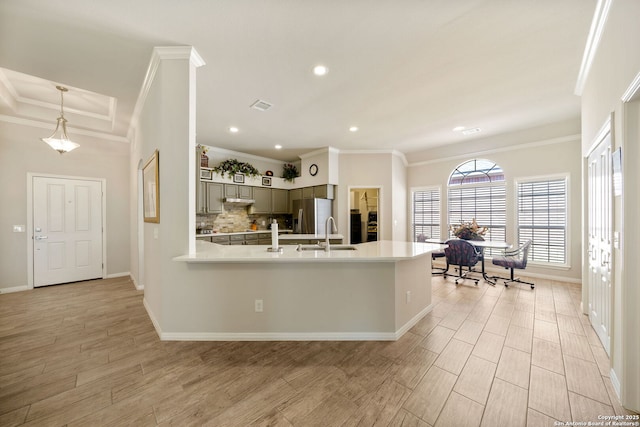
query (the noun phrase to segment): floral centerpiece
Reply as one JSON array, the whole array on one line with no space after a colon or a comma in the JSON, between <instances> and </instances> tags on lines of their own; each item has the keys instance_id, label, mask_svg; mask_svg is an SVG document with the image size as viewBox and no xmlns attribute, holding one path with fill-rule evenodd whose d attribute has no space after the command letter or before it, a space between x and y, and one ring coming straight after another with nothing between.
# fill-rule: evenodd
<instances>
[{"instance_id":1,"label":"floral centerpiece","mask_svg":"<svg viewBox=\"0 0 640 427\"><path fill-rule=\"evenodd\" d=\"M484 240L483 236L485 235L489 228L478 226L475 217L472 221L468 222L464 222L459 225L451 225L450 228L451 232L457 237L461 239L470 240Z\"/></svg>"},{"instance_id":2,"label":"floral centerpiece","mask_svg":"<svg viewBox=\"0 0 640 427\"><path fill-rule=\"evenodd\" d=\"M288 181L292 182L298 176L298 172L297 167L293 164L289 163L285 163L283 166L282 178Z\"/></svg>"}]
</instances>

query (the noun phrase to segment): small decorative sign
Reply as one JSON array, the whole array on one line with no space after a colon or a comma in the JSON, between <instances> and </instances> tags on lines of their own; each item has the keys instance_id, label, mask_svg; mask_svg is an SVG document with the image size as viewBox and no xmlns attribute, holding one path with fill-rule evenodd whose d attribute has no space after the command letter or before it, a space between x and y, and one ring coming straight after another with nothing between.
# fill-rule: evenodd
<instances>
[{"instance_id":1,"label":"small decorative sign","mask_svg":"<svg viewBox=\"0 0 640 427\"><path fill-rule=\"evenodd\" d=\"M245 179L244 174L239 173L235 173L237 174L234 174L233 181L235 183L244 183L245 181Z\"/></svg>"},{"instance_id":2,"label":"small decorative sign","mask_svg":"<svg viewBox=\"0 0 640 427\"><path fill-rule=\"evenodd\" d=\"M265 186L271 186L272 184L272 178L270 177L262 177L262 185Z\"/></svg>"}]
</instances>

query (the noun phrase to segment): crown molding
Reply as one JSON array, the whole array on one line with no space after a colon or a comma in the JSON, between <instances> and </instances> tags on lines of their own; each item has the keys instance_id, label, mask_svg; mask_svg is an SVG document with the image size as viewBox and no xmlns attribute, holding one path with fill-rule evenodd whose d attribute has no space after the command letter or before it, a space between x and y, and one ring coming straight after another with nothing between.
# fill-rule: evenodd
<instances>
[{"instance_id":1,"label":"crown molding","mask_svg":"<svg viewBox=\"0 0 640 427\"><path fill-rule=\"evenodd\" d=\"M387 154L399 157L403 163L406 168L409 164L404 153L394 149L388 150L381 149L379 150L340 150L339 153L342 154Z\"/></svg>"},{"instance_id":2,"label":"crown molding","mask_svg":"<svg viewBox=\"0 0 640 427\"><path fill-rule=\"evenodd\" d=\"M195 49L191 46L169 46L167 47L154 47L148 68L134 108L127 136L131 140L134 134L134 130L137 126L145 102L155 78L159 65L162 60L173 60L178 59L185 60L189 60L193 66L198 67L205 65L205 62Z\"/></svg>"},{"instance_id":3,"label":"crown molding","mask_svg":"<svg viewBox=\"0 0 640 427\"><path fill-rule=\"evenodd\" d=\"M555 138L505 147L481 151L470 153L466 153L448 157L418 162L409 164L408 167L416 167L454 160L464 160L469 159L469 156L479 157L497 153L549 145L571 142L581 139L581 134L575 134L562 137Z\"/></svg>"},{"instance_id":4,"label":"crown molding","mask_svg":"<svg viewBox=\"0 0 640 427\"><path fill-rule=\"evenodd\" d=\"M326 153L338 154L339 150L333 147L327 146L307 153L301 154L298 157L301 159L303 159Z\"/></svg>"},{"instance_id":5,"label":"crown molding","mask_svg":"<svg viewBox=\"0 0 640 427\"><path fill-rule=\"evenodd\" d=\"M613 0L598 0L586 44L574 92L576 95L581 96L591 67L599 45Z\"/></svg>"},{"instance_id":6,"label":"crown molding","mask_svg":"<svg viewBox=\"0 0 640 427\"><path fill-rule=\"evenodd\" d=\"M121 143L129 143L128 137L121 136L71 127L67 127L68 133L102 139L103 140ZM0 121L8 123L36 128L52 130L55 125L56 124L50 121L46 122L4 115L0 115Z\"/></svg>"},{"instance_id":7,"label":"crown molding","mask_svg":"<svg viewBox=\"0 0 640 427\"><path fill-rule=\"evenodd\" d=\"M633 98L640 90L640 73L638 73L635 77L632 82L624 93L621 99L624 102L630 102Z\"/></svg>"}]
</instances>

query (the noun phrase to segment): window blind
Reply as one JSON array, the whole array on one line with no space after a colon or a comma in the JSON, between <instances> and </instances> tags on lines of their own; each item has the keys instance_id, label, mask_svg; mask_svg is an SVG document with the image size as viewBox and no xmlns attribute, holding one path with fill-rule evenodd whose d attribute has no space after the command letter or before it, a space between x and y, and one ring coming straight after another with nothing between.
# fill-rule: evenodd
<instances>
[{"instance_id":1,"label":"window blind","mask_svg":"<svg viewBox=\"0 0 640 427\"><path fill-rule=\"evenodd\" d=\"M413 235L414 241L419 241L419 235L427 239L432 238L437 239L441 239L440 216L440 188L428 189L413 192Z\"/></svg>"},{"instance_id":2,"label":"window blind","mask_svg":"<svg viewBox=\"0 0 640 427\"><path fill-rule=\"evenodd\" d=\"M450 225L456 225L464 222L468 222L475 218L477 223L481 226L488 227L488 230L484 237L486 240L499 241L506 241L506 188L505 184L494 184L494 185L450 187L448 191L448 219ZM489 256L501 253L501 250L486 250L485 254ZM450 233L451 238L454 235Z\"/></svg>"},{"instance_id":3,"label":"window blind","mask_svg":"<svg viewBox=\"0 0 640 427\"><path fill-rule=\"evenodd\" d=\"M518 242L522 243L530 239L533 241L529 259L532 261L555 264L566 264L567 252L567 178L521 182L517 183L518 229Z\"/></svg>"}]
</instances>

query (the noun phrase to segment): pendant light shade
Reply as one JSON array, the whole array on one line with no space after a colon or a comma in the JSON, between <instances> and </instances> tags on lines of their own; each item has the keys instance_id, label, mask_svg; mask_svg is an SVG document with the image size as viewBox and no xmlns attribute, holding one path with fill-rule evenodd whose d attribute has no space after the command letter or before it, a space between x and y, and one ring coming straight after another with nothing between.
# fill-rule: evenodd
<instances>
[{"instance_id":1,"label":"pendant light shade","mask_svg":"<svg viewBox=\"0 0 640 427\"><path fill-rule=\"evenodd\" d=\"M64 117L63 106L63 94L69 90L62 86L55 86L60 91L61 97L61 104L60 117L58 117L56 127L53 133L48 138L41 138L42 141L46 143L52 148L62 154L73 150L79 147L79 144L72 142L67 135L66 125L67 121Z\"/></svg>"}]
</instances>

